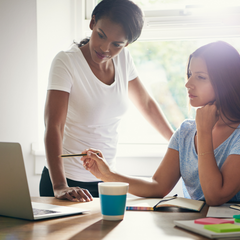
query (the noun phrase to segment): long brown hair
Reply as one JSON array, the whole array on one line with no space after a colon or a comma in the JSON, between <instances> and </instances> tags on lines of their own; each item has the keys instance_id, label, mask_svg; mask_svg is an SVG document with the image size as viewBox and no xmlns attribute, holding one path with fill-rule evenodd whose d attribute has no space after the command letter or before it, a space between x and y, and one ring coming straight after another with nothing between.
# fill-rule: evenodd
<instances>
[{"instance_id":1,"label":"long brown hair","mask_svg":"<svg viewBox=\"0 0 240 240\"><path fill-rule=\"evenodd\" d=\"M206 63L210 79L215 92L216 98L216 104L218 108L226 118L230 121L234 123L240 122L240 56L238 52L234 47L227 43L222 41L218 41L203 46L199 48L194 52L190 55L187 68L187 76L189 79L189 68L190 62L193 57L199 57L203 59Z\"/></svg>"}]
</instances>

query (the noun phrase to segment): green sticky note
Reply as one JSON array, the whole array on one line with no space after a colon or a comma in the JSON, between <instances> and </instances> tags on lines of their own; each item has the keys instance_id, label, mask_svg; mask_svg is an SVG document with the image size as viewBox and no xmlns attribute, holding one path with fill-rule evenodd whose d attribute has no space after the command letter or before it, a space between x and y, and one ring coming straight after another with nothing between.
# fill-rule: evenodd
<instances>
[{"instance_id":1,"label":"green sticky note","mask_svg":"<svg viewBox=\"0 0 240 240\"><path fill-rule=\"evenodd\" d=\"M235 219L235 223L236 222L240 223L240 219Z\"/></svg>"},{"instance_id":2,"label":"green sticky note","mask_svg":"<svg viewBox=\"0 0 240 240\"><path fill-rule=\"evenodd\" d=\"M227 223L225 224L216 224L208 225L204 225L204 229L206 229L217 233L232 232L236 232L240 231L240 225L230 224L231 223Z\"/></svg>"}]
</instances>

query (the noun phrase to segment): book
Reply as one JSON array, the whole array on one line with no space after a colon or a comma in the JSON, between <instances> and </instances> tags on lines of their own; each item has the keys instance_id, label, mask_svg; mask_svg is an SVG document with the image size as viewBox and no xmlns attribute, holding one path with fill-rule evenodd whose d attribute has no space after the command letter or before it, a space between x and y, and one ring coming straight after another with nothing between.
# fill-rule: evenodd
<instances>
[{"instance_id":1,"label":"book","mask_svg":"<svg viewBox=\"0 0 240 240\"><path fill-rule=\"evenodd\" d=\"M159 198L131 198L127 199L127 204L126 210L147 211L165 211L196 212L200 212L203 207L205 203L204 201L201 201L174 196L167 196L169 197Z\"/></svg>"},{"instance_id":2,"label":"book","mask_svg":"<svg viewBox=\"0 0 240 240\"><path fill-rule=\"evenodd\" d=\"M210 206L208 210L207 215L206 217L210 217L223 218L232 218L234 214L235 215L238 215L240 213L239 210L236 210L229 207L233 204L227 203L224 204L219 206Z\"/></svg>"},{"instance_id":3,"label":"book","mask_svg":"<svg viewBox=\"0 0 240 240\"><path fill-rule=\"evenodd\" d=\"M212 225L205 225L194 223L194 220L189 220L177 221L175 220L174 222L175 226L179 227L192 232L202 235L211 239L222 239L220 238L229 239L233 238L236 239L240 239L240 230L237 230L240 226L240 223L238 223L230 224L237 228L235 232L215 232L204 228L207 226L214 226ZM232 226L228 226L227 229L230 231L230 230L232 227ZM218 224L221 225L227 225L225 224ZM226 230L226 226L225 229Z\"/></svg>"},{"instance_id":4,"label":"book","mask_svg":"<svg viewBox=\"0 0 240 240\"><path fill-rule=\"evenodd\" d=\"M235 209L240 211L240 204L233 204L235 205L230 205L230 208Z\"/></svg>"}]
</instances>

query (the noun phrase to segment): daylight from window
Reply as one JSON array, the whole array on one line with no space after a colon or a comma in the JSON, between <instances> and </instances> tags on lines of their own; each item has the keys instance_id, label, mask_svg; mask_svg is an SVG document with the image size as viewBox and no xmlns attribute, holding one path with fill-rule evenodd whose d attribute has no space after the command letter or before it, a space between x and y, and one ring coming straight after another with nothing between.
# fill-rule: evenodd
<instances>
[{"instance_id":1,"label":"daylight from window","mask_svg":"<svg viewBox=\"0 0 240 240\"><path fill-rule=\"evenodd\" d=\"M187 118L194 118L195 114L194 109L191 109L188 104L187 93L185 88L186 74L186 66L189 55L199 47L210 42L220 40L228 42L240 51L240 39L221 39L210 39L175 41L138 41L128 46L128 48L133 58L141 80L152 95L161 107L165 115L175 130L179 127L182 121ZM120 127L120 142L132 142L141 143L145 142L150 143L160 143L165 141L159 135L143 118L131 104L128 113L124 118L121 126Z\"/></svg>"},{"instance_id":2,"label":"daylight from window","mask_svg":"<svg viewBox=\"0 0 240 240\"><path fill-rule=\"evenodd\" d=\"M183 120L187 118L195 118L195 110L189 107L187 96L187 92L185 88L186 74L186 66L189 55L199 47L210 42L221 40L228 42L234 46L240 52L240 44L239 33L224 34L224 29L222 30L219 25L210 28L208 21L206 26L200 26L201 22L197 24L194 30L198 32L198 37L191 35L192 29L184 26L180 26L183 33L186 33L186 37L179 38L177 34L173 37L170 37L168 41L160 37L153 39L149 39L145 36L143 41L141 38L136 42L128 46L139 74L140 79L161 107L166 117L175 131L178 128ZM226 12L230 12L234 10L233 6L240 6L240 1L228 0L230 1L195 1L173 0L133 0L145 11L146 19L150 11L145 10L185 9L191 9L189 14L203 16L201 12L203 8L215 14L219 11L219 7L225 7ZM146 121L130 102L130 107L120 126L120 143L148 143L146 144L167 143ZM220 34L214 37L206 33L206 28L213 29L220 29ZM167 25L161 28L156 28L148 29L149 33L156 31L161 32ZM161 18L163 12L155 13L155 17ZM177 26L178 22L170 22L173 29ZM219 17L226 17L229 15L226 14ZM199 11L193 11L192 9L197 9ZM169 14L176 13L170 11ZM178 13L181 15L181 11Z\"/></svg>"},{"instance_id":3,"label":"daylight from window","mask_svg":"<svg viewBox=\"0 0 240 240\"><path fill-rule=\"evenodd\" d=\"M212 9L217 9L230 6L235 6L240 5L240 1L238 0L227 0L229 1L223 0L133 0L133 2L134 2L140 6L143 10L154 10L158 9L159 10L165 8L175 8L181 6L203 6Z\"/></svg>"}]
</instances>

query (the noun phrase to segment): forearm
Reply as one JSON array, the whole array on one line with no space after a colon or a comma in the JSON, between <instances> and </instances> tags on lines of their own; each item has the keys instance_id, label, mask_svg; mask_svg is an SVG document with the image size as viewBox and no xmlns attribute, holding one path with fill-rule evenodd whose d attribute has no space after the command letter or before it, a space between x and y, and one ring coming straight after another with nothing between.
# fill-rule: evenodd
<instances>
[{"instance_id":1,"label":"forearm","mask_svg":"<svg viewBox=\"0 0 240 240\"><path fill-rule=\"evenodd\" d=\"M129 81L129 96L134 104L148 121L150 122L153 127L157 129L160 133L162 135L168 140L170 139L173 133L172 129L158 105L149 94L143 85L138 77L137 78L131 81Z\"/></svg>"},{"instance_id":2,"label":"forearm","mask_svg":"<svg viewBox=\"0 0 240 240\"><path fill-rule=\"evenodd\" d=\"M129 183L129 193L140 197L164 197L164 194L159 191L160 188L159 183L152 179L153 180L146 180L139 178L126 176L112 171L110 173L102 178L103 181L108 182L125 182Z\"/></svg>"},{"instance_id":3,"label":"forearm","mask_svg":"<svg viewBox=\"0 0 240 240\"><path fill-rule=\"evenodd\" d=\"M45 146L46 154L48 165L50 171L50 175L53 187L53 189L55 189L59 187L66 187L67 185L66 179L65 177L63 164L62 159L62 158L58 156L62 154L62 136L61 132L57 127L53 126L52 127L46 128L45 137Z\"/></svg>"},{"instance_id":4,"label":"forearm","mask_svg":"<svg viewBox=\"0 0 240 240\"><path fill-rule=\"evenodd\" d=\"M160 108L157 104L153 99L150 99L148 102L146 107L144 108L142 108L142 113L144 116L151 124L166 140L170 140L171 137L173 133L173 130Z\"/></svg>"},{"instance_id":5,"label":"forearm","mask_svg":"<svg viewBox=\"0 0 240 240\"><path fill-rule=\"evenodd\" d=\"M151 181L145 180L141 178L136 178L123 175L118 173L114 171L109 167L100 150L92 149L86 149L82 153L87 154L81 158L84 167L99 179L105 182L125 182L129 183L129 193L137 196L144 197L163 197L169 193L176 184L180 178L179 155L178 151L169 148L161 163L157 170L153 176Z\"/></svg>"},{"instance_id":6,"label":"forearm","mask_svg":"<svg viewBox=\"0 0 240 240\"><path fill-rule=\"evenodd\" d=\"M198 162L199 176L202 189L206 200L209 205L218 205L224 203L225 200L223 200L221 195L223 187L223 177L216 163L212 141L212 134L210 131L209 133L203 132L198 132L197 134L198 148Z\"/></svg>"}]
</instances>

